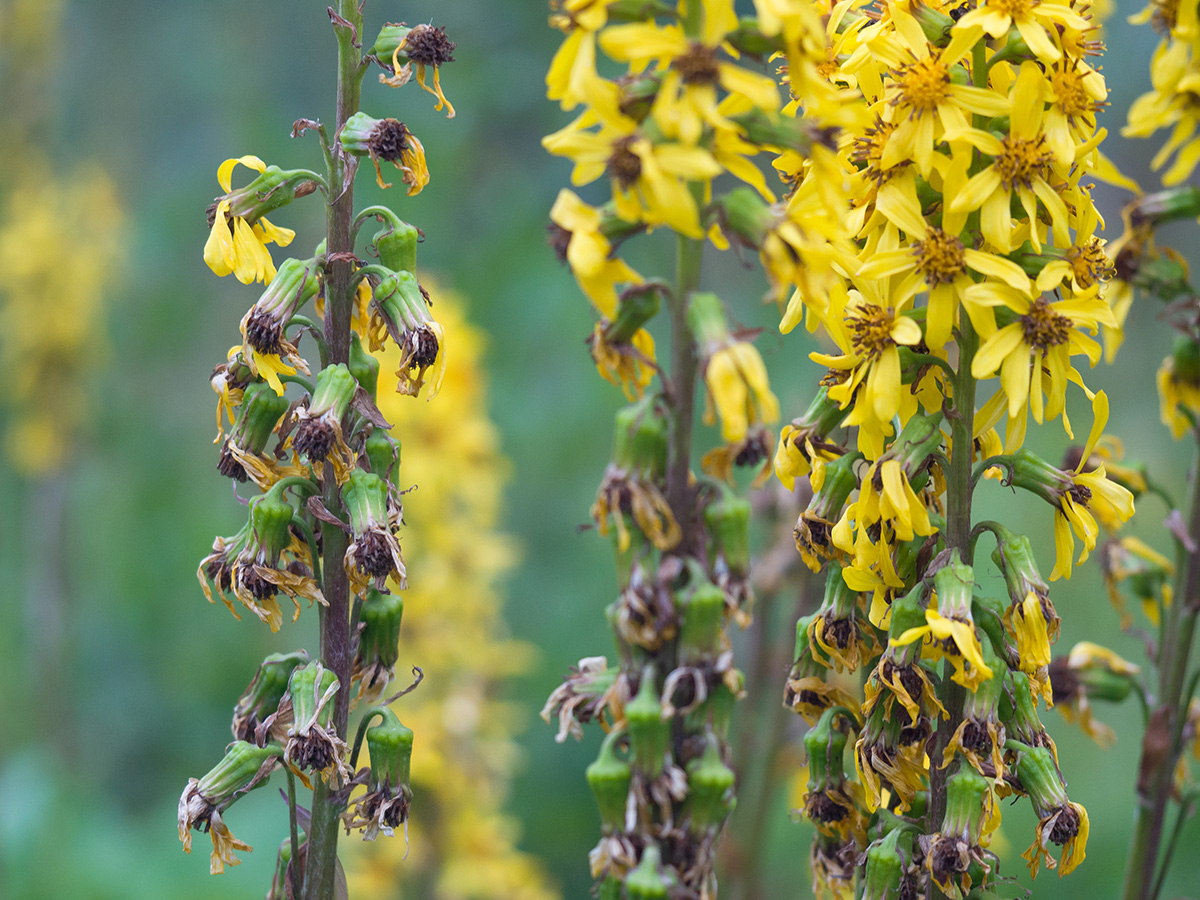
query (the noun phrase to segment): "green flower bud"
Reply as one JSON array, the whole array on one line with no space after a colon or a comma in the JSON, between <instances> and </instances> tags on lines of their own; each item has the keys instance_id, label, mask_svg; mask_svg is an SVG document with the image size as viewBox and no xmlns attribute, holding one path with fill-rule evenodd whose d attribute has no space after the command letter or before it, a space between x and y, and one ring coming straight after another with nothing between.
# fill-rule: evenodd
<instances>
[{"instance_id":1,"label":"green flower bud","mask_svg":"<svg viewBox=\"0 0 1200 900\"><path fill-rule=\"evenodd\" d=\"M934 575L934 587L938 596L938 611L943 617L972 622L971 614L974 585L973 567L962 562L958 550L954 549L950 561Z\"/></svg>"},{"instance_id":2,"label":"green flower bud","mask_svg":"<svg viewBox=\"0 0 1200 900\"><path fill-rule=\"evenodd\" d=\"M732 811L736 801L734 796L735 774L723 761L718 740L710 735L703 755L687 763L688 781L688 791L687 806L692 830L701 831L718 828Z\"/></svg>"},{"instance_id":3,"label":"green flower bud","mask_svg":"<svg viewBox=\"0 0 1200 900\"><path fill-rule=\"evenodd\" d=\"M1200 344L1188 337L1181 335L1176 337L1172 353L1173 371L1174 377L1180 382L1191 385L1200 383Z\"/></svg>"},{"instance_id":4,"label":"green flower bud","mask_svg":"<svg viewBox=\"0 0 1200 900\"><path fill-rule=\"evenodd\" d=\"M613 528L610 532L610 539L612 544L617 575L619 585L623 588L629 585L632 576L634 564L645 556L648 548L652 546L632 515L614 510L613 515L621 517L624 528ZM622 532L630 538L626 547L622 549Z\"/></svg>"},{"instance_id":5,"label":"green flower bud","mask_svg":"<svg viewBox=\"0 0 1200 900\"><path fill-rule=\"evenodd\" d=\"M1021 604L1031 591L1041 597L1046 597L1049 592L1048 583L1041 577L1032 546L1032 542L1028 537L1014 533L1002 526L996 526L997 547L992 554L992 559L1004 576L1011 602L1015 604Z\"/></svg>"},{"instance_id":6,"label":"green flower bud","mask_svg":"<svg viewBox=\"0 0 1200 900\"><path fill-rule=\"evenodd\" d=\"M364 450L370 464L371 471L385 481L393 483L397 474L395 470L400 458L400 443L392 438L384 429L375 428L364 442Z\"/></svg>"},{"instance_id":7,"label":"green flower bud","mask_svg":"<svg viewBox=\"0 0 1200 900\"><path fill-rule=\"evenodd\" d=\"M1022 788L1029 796L1040 815L1044 811L1065 805L1069 801L1065 789L1051 750L1045 747L1028 747L1019 752L1015 767L1017 776Z\"/></svg>"},{"instance_id":8,"label":"green flower bud","mask_svg":"<svg viewBox=\"0 0 1200 900\"><path fill-rule=\"evenodd\" d=\"M402 724L394 712L386 708L378 709L381 720L367 728L365 734L370 760L371 773L368 788L373 791L385 788L394 791L410 789L410 770L413 748L414 732Z\"/></svg>"},{"instance_id":9,"label":"green flower bud","mask_svg":"<svg viewBox=\"0 0 1200 900\"><path fill-rule=\"evenodd\" d=\"M1075 486L1073 481L1066 473L1042 459L1027 449L1023 448L1012 456L1010 484L1033 493L1052 505L1057 507L1063 495L1071 491Z\"/></svg>"},{"instance_id":10,"label":"green flower bud","mask_svg":"<svg viewBox=\"0 0 1200 900\"><path fill-rule=\"evenodd\" d=\"M806 118L799 117L795 118L770 114L758 108L729 117L740 127L749 143L796 150L802 156L809 156L814 145L832 146L837 132L816 126Z\"/></svg>"},{"instance_id":11,"label":"green flower bud","mask_svg":"<svg viewBox=\"0 0 1200 900\"><path fill-rule=\"evenodd\" d=\"M743 579L748 573L750 562L749 527L751 502L729 490L722 490L718 498L704 509L704 516L711 538L711 552L714 557L711 561L716 569L718 559L723 559L725 567L732 576Z\"/></svg>"},{"instance_id":12,"label":"green flower bud","mask_svg":"<svg viewBox=\"0 0 1200 900\"><path fill-rule=\"evenodd\" d=\"M334 709L333 704L327 701L326 695L336 693L338 680L336 674L323 666L319 660L314 660L306 664L295 668L289 679L289 692L292 702L295 726L294 730L298 732L314 722L322 728L328 728L331 722Z\"/></svg>"},{"instance_id":13,"label":"green flower bud","mask_svg":"<svg viewBox=\"0 0 1200 900\"><path fill-rule=\"evenodd\" d=\"M345 414L355 394L357 383L346 364L336 364L326 368L319 373L313 395L308 406L310 414L315 416L330 413L336 419L340 420Z\"/></svg>"},{"instance_id":14,"label":"green flower bud","mask_svg":"<svg viewBox=\"0 0 1200 900\"><path fill-rule=\"evenodd\" d=\"M824 480L819 490L815 493L806 510L806 518L816 517L829 522L834 522L839 518L847 500L852 492L858 488L858 482L854 470L855 464L863 457L857 453L848 453L826 465Z\"/></svg>"},{"instance_id":15,"label":"green flower bud","mask_svg":"<svg viewBox=\"0 0 1200 900\"><path fill-rule=\"evenodd\" d=\"M913 13L928 41L935 46L943 48L949 44L954 21L950 16L924 4L918 4L913 7Z\"/></svg>"},{"instance_id":16,"label":"green flower bud","mask_svg":"<svg viewBox=\"0 0 1200 900\"><path fill-rule=\"evenodd\" d=\"M384 64L390 64L395 58L435 67L454 61L452 54L457 44L447 39L444 28L425 24L419 24L411 28L403 24L388 23L384 25L369 53Z\"/></svg>"},{"instance_id":17,"label":"green flower bud","mask_svg":"<svg viewBox=\"0 0 1200 900\"><path fill-rule=\"evenodd\" d=\"M263 454L279 420L287 410L289 404L287 398L278 395L266 383L257 383L246 386L234 429L221 451L217 467L224 476L243 482L247 480L248 474L241 462L237 459L233 449L249 454Z\"/></svg>"},{"instance_id":18,"label":"green flower bud","mask_svg":"<svg viewBox=\"0 0 1200 900\"><path fill-rule=\"evenodd\" d=\"M351 528L354 535L361 535L367 532L371 527L388 521L388 491L387 484L380 476L360 470L354 470L342 489L342 498L347 510Z\"/></svg>"},{"instance_id":19,"label":"green flower bud","mask_svg":"<svg viewBox=\"0 0 1200 900\"><path fill-rule=\"evenodd\" d=\"M1185 219L1194 219L1200 216L1200 187L1193 186L1177 187L1146 195L1138 199L1132 206L1130 220L1134 226L1147 223L1156 227L1169 222Z\"/></svg>"},{"instance_id":20,"label":"green flower bud","mask_svg":"<svg viewBox=\"0 0 1200 900\"><path fill-rule=\"evenodd\" d=\"M328 367L320 372L307 408L299 411L292 445L295 450L314 461L324 461L341 441L341 421L348 410L358 388L358 384L346 364L337 364Z\"/></svg>"},{"instance_id":21,"label":"green flower bud","mask_svg":"<svg viewBox=\"0 0 1200 900\"><path fill-rule=\"evenodd\" d=\"M290 837L283 840L279 847L270 890L265 900L294 900L295 893L288 884L288 870L292 856ZM301 879L297 877L297 883Z\"/></svg>"},{"instance_id":22,"label":"green flower bud","mask_svg":"<svg viewBox=\"0 0 1200 900\"><path fill-rule=\"evenodd\" d=\"M281 700L287 691L291 673L299 665L306 663L310 657L302 650L291 653L274 653L264 659L253 678L235 705L232 726L233 735L238 741L257 742L255 733L258 726L277 711Z\"/></svg>"},{"instance_id":23,"label":"green flower bud","mask_svg":"<svg viewBox=\"0 0 1200 900\"><path fill-rule=\"evenodd\" d=\"M607 832L623 830L632 772L629 762L618 757L615 751L617 745L624 737L624 731L613 731L608 734L602 744L597 759L586 768L586 778L598 804L603 829Z\"/></svg>"},{"instance_id":24,"label":"green flower bud","mask_svg":"<svg viewBox=\"0 0 1200 900\"><path fill-rule=\"evenodd\" d=\"M982 837L982 830L987 818L985 804L991 788L991 781L965 764L946 780L946 809L940 833L958 837L972 845L977 845Z\"/></svg>"},{"instance_id":25,"label":"green flower bud","mask_svg":"<svg viewBox=\"0 0 1200 900\"><path fill-rule=\"evenodd\" d=\"M417 244L422 240L421 231L414 226L401 220L388 210L380 208L375 217L385 219L383 228L374 235L371 245L375 249L381 265L390 270L415 273Z\"/></svg>"},{"instance_id":26,"label":"green flower bud","mask_svg":"<svg viewBox=\"0 0 1200 900\"><path fill-rule=\"evenodd\" d=\"M366 393L372 397L376 396L380 364L378 359L364 349L357 333L352 333L348 365L348 369L358 384Z\"/></svg>"},{"instance_id":27,"label":"green flower bud","mask_svg":"<svg viewBox=\"0 0 1200 900\"><path fill-rule=\"evenodd\" d=\"M1010 738L1032 746L1054 746L1039 718L1029 678L1026 674L1011 668L1007 673L1005 688L999 697L998 712L1007 734Z\"/></svg>"},{"instance_id":28,"label":"green flower bud","mask_svg":"<svg viewBox=\"0 0 1200 900\"><path fill-rule=\"evenodd\" d=\"M399 656L398 642L404 606L403 600L399 595L383 592L369 587L360 611L361 628L354 671L363 691L370 696L375 694L388 683Z\"/></svg>"},{"instance_id":29,"label":"green flower bud","mask_svg":"<svg viewBox=\"0 0 1200 900\"><path fill-rule=\"evenodd\" d=\"M808 758L809 774L808 791L823 791L830 787L840 786L845 781L844 756L848 738L847 733L833 726L836 718L845 714L841 707L832 707L824 712L813 727L805 734L803 740Z\"/></svg>"},{"instance_id":30,"label":"green flower bud","mask_svg":"<svg viewBox=\"0 0 1200 900\"><path fill-rule=\"evenodd\" d=\"M248 791L263 785L279 761L281 747L274 742L262 748L244 741L234 741L227 749L224 758L197 782L197 792L217 810L223 811Z\"/></svg>"},{"instance_id":31,"label":"green flower bud","mask_svg":"<svg viewBox=\"0 0 1200 900\"><path fill-rule=\"evenodd\" d=\"M872 843L867 849L865 870L863 876L864 891L861 900L897 900L901 895L901 885L906 873L905 859L911 859L911 832L906 829L895 828L883 838ZM902 842L907 845L902 851Z\"/></svg>"},{"instance_id":32,"label":"green flower bud","mask_svg":"<svg viewBox=\"0 0 1200 900\"><path fill-rule=\"evenodd\" d=\"M652 779L662 773L669 748L671 723L665 718L657 684L657 676L653 665L649 665L643 670L638 695L626 706L625 711L634 765L646 777Z\"/></svg>"},{"instance_id":33,"label":"green flower bud","mask_svg":"<svg viewBox=\"0 0 1200 900\"><path fill-rule=\"evenodd\" d=\"M719 297L712 293L698 292L690 295L686 317L689 330L700 347L707 353L713 348L724 346L733 340L727 321L722 303Z\"/></svg>"},{"instance_id":34,"label":"green flower bud","mask_svg":"<svg viewBox=\"0 0 1200 900\"><path fill-rule=\"evenodd\" d=\"M727 673L720 683L712 689L704 706L696 710L692 715L707 717L707 724L719 738L726 739L736 703L744 691L744 674L739 670L734 669ZM701 724L689 716L689 727ZM726 682L732 682L733 688Z\"/></svg>"},{"instance_id":35,"label":"green flower bud","mask_svg":"<svg viewBox=\"0 0 1200 900\"><path fill-rule=\"evenodd\" d=\"M639 864L627 874L624 882L626 900L666 900L672 882L661 869L661 854L656 844L650 843L644 848Z\"/></svg>"},{"instance_id":36,"label":"green flower bud","mask_svg":"<svg viewBox=\"0 0 1200 900\"><path fill-rule=\"evenodd\" d=\"M637 332L658 313L661 305L660 296L665 289L661 283L648 282L631 286L621 293L619 300L616 316L606 329L604 335L605 341L611 344L628 344Z\"/></svg>"},{"instance_id":37,"label":"green flower bud","mask_svg":"<svg viewBox=\"0 0 1200 900\"><path fill-rule=\"evenodd\" d=\"M395 162L399 161L403 152L408 149L412 134L403 123L398 120L390 118L379 120L361 111L356 113L348 119L339 134L338 139L342 147L347 153Z\"/></svg>"},{"instance_id":38,"label":"green flower bud","mask_svg":"<svg viewBox=\"0 0 1200 900\"><path fill-rule=\"evenodd\" d=\"M757 192L749 188L735 188L714 201L713 206L719 216L723 232L730 237L734 237L744 246L760 249L768 234L777 221L778 215Z\"/></svg>"},{"instance_id":39,"label":"green flower bud","mask_svg":"<svg viewBox=\"0 0 1200 900\"><path fill-rule=\"evenodd\" d=\"M618 411L616 415L616 425L612 460L615 465L629 474L645 480L658 480L665 474L667 450L667 419L652 396L647 397Z\"/></svg>"},{"instance_id":40,"label":"green flower bud","mask_svg":"<svg viewBox=\"0 0 1200 900\"><path fill-rule=\"evenodd\" d=\"M225 213L229 220L241 218L252 224L265 215L317 190L318 186L309 172L298 170L283 170L273 165L267 167L258 176L245 186L216 198L206 211L207 223L211 228L215 220L217 209L222 202L229 201Z\"/></svg>"},{"instance_id":41,"label":"green flower bud","mask_svg":"<svg viewBox=\"0 0 1200 900\"><path fill-rule=\"evenodd\" d=\"M776 53L782 53L787 50L782 34L771 37L763 35L757 18L744 16L739 19L737 28L726 35L724 40L727 41L741 53L755 57L767 58Z\"/></svg>"},{"instance_id":42,"label":"green flower bud","mask_svg":"<svg viewBox=\"0 0 1200 900\"><path fill-rule=\"evenodd\" d=\"M612 875L607 875L602 882L600 882L596 896L597 900L622 900L622 892L621 881L616 877Z\"/></svg>"},{"instance_id":43,"label":"green flower bud","mask_svg":"<svg viewBox=\"0 0 1200 900\"><path fill-rule=\"evenodd\" d=\"M679 642L681 662L685 665L712 659L719 653L724 622L726 605L725 593L721 588L706 580L696 585L695 589L676 600L681 607L683 619Z\"/></svg>"},{"instance_id":44,"label":"green flower bud","mask_svg":"<svg viewBox=\"0 0 1200 900\"><path fill-rule=\"evenodd\" d=\"M294 514L294 509L283 497L282 493L273 490L250 501L249 518L253 540L265 555L265 559L273 564L290 544L292 539L290 527Z\"/></svg>"},{"instance_id":45,"label":"green flower bud","mask_svg":"<svg viewBox=\"0 0 1200 900\"><path fill-rule=\"evenodd\" d=\"M889 638L898 638L906 631L912 628L922 627L926 625L925 607L921 604L924 593L924 585L918 584L906 594L895 598L891 604L891 617L889 627Z\"/></svg>"},{"instance_id":46,"label":"green flower bud","mask_svg":"<svg viewBox=\"0 0 1200 900\"><path fill-rule=\"evenodd\" d=\"M940 428L943 417L940 412L928 415L918 413L912 417L880 460L893 459L898 461L906 476L911 480L926 465L931 454L938 450L943 440L943 435Z\"/></svg>"}]
</instances>

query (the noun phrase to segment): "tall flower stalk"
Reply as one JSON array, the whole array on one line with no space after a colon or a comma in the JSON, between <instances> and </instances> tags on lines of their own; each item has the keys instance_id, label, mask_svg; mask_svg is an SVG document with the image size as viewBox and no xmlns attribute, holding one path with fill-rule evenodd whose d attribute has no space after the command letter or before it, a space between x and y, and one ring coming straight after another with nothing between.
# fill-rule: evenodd
<instances>
[{"instance_id":1,"label":"tall flower stalk","mask_svg":"<svg viewBox=\"0 0 1200 900\"><path fill-rule=\"evenodd\" d=\"M264 661L235 707L234 738L223 761L205 777L191 781L179 804L179 836L189 850L192 830L208 831L213 841L212 872L238 862L233 852L250 848L233 836L222 816L240 796L282 770L287 786L289 824L270 897L330 898L343 878L337 858L337 831L359 829L368 841L406 824L412 797L410 778L413 735L387 707L409 690L393 691L402 602L393 592L407 588L408 575L399 540L402 506L399 446L376 402L380 361L371 354L393 344L399 347L397 390L410 397L435 397L446 368L445 334L416 275L417 229L383 206L355 211L353 184L362 157L369 158L383 187L382 163L392 163L411 197L430 180L422 143L400 120L372 118L359 109L363 78L377 64L384 84L399 88L414 79L454 115L440 88L440 66L451 61L454 47L440 27L385 24L373 44L364 43L363 3L344 0L327 10L338 47L336 111L332 128L312 118L296 121L292 134L316 133L325 171L282 170L250 155L228 160L217 169L222 194L210 205L204 259L216 275L233 275L244 284L263 283L263 292L241 321L241 341L211 376L218 399L219 472L263 492L250 500L248 522L234 537L218 538L196 574L210 602L219 597L238 619L247 611L278 632L288 611L294 623L305 605L318 607L319 632L316 650L271 655ZM326 234L307 256L274 264L268 245L290 246L296 234L265 217L314 194L326 198ZM250 182L234 187L239 166L253 171ZM317 366L301 355L304 343L317 351ZM297 782L313 792L307 804L297 796ZM354 733L348 726L355 706L362 712ZM371 763L356 769L364 743ZM379 261L363 264L359 246Z\"/></svg>"}]
</instances>

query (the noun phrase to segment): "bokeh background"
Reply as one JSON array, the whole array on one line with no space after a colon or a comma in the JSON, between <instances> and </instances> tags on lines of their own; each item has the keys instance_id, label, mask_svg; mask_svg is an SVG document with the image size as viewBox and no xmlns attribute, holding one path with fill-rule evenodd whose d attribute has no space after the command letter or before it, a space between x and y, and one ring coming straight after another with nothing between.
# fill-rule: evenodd
<instances>
[{"instance_id":1,"label":"bokeh background","mask_svg":"<svg viewBox=\"0 0 1200 900\"><path fill-rule=\"evenodd\" d=\"M202 852L185 857L175 835L175 805L187 778L208 770L227 741L229 708L264 654L313 642L314 615L276 636L204 602L192 574L216 535L235 531L241 513L216 470L209 371L237 338L237 322L257 293L209 272L200 258L219 161L250 152L285 168L319 166L315 139L289 137L293 119L332 119L334 45L323 3L288 0L98 0L52 3L4 0L0 37L4 206L10 215L40 209L44 219L0 261L10 267L95 245L91 269L42 267L54 273L21 321L68 331L68 339L45 345L37 375L22 374L20 357L4 356L4 395L73 423L58 465L38 465L51 443L9 403L3 415L5 458L0 477L0 898L214 898L265 894L284 817L271 790L250 795L228 815L236 834L257 848L238 869L210 878ZM426 234L419 265L465 299L465 316L484 333L482 382L498 448L509 460L499 525L520 547L520 561L501 584L507 633L532 647L500 692L520 731L515 779L501 805L519 827L519 841L565 898L587 896L586 854L598 832L593 803L582 776L599 736L558 746L535 714L570 663L612 647L602 612L614 591L608 544L582 525L608 454L619 391L596 378L583 342L592 325L590 310L543 240L546 214L570 166L543 153L538 139L568 119L543 98L543 74L558 42L541 0L370 0L367 21L434 22L458 41L457 62L444 70L443 84L459 115L448 122L414 86L396 92L366 81L364 109L402 118L425 143L433 181L418 198L386 197ZM1141 716L1133 702L1098 712L1120 737L1105 751L1047 712L1072 793L1092 813L1087 862L1067 880L1045 873L1033 885L1034 898L1116 895L1130 829ZM1087 376L1113 400L1110 427L1168 488L1181 492L1190 460L1159 424L1153 374L1171 340L1152 301L1138 300L1117 363ZM815 374L807 335L780 336L759 275L732 256L709 253L705 276L744 325L766 327L758 341L787 417L803 411ZM784 781L756 823L736 812L730 829L766 845L766 897L808 897L808 827L789 822L790 795ZM1052 594L1064 621L1060 651L1085 638L1104 642L1137 663L1145 658L1139 636L1121 634L1093 563ZM1123 21L1138 8L1120 0L1107 29L1108 126L1115 136L1129 103L1148 86L1147 66L1157 37ZM1052 553L1050 510L988 482L979 515L1018 522ZM1033 816L1020 804L1004 814L1003 871L1024 874L1018 854L1032 838ZM1200 826L1191 822L1164 897L1197 892ZM299 232L293 251L317 243L324 218L319 202L310 200L274 217ZM1107 148L1123 170L1146 186L1154 143L1113 138ZM642 272L670 271L670 246L656 236L638 245L631 262ZM1151 498L1140 511L1133 531L1162 549L1164 508ZM1056 460L1069 442L1056 425L1032 436L1033 448ZM61 407L39 400L38 386L59 378L77 385ZM1101 187L1111 240L1118 234L1122 192ZM1200 253L1194 225L1163 234L1194 261ZM21 15L39 6L49 26L21 31ZM749 704L775 705L783 671ZM384 887L387 896L437 896L401 882ZM767 634L788 643L791 623L780 613ZM360 205L386 199L363 176ZM10 347L20 323L5 322Z\"/></svg>"}]
</instances>

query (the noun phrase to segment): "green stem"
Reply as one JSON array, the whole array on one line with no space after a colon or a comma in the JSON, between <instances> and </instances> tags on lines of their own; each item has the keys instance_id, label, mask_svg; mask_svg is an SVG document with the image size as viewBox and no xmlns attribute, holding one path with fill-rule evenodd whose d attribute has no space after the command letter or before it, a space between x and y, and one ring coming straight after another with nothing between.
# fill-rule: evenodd
<instances>
[{"instance_id":1,"label":"green stem","mask_svg":"<svg viewBox=\"0 0 1200 900\"><path fill-rule=\"evenodd\" d=\"M294 897L299 896L297 880L301 873L300 868L300 863L296 801L295 775L289 766L284 766L286 773L288 789L289 827L291 858L285 872L289 883L290 895Z\"/></svg>"},{"instance_id":2,"label":"green stem","mask_svg":"<svg viewBox=\"0 0 1200 900\"><path fill-rule=\"evenodd\" d=\"M972 468L976 381L971 372L972 362L980 343L968 317L962 316L958 339L959 356L953 386L953 407L949 416L952 440L950 467L947 477L946 540L948 549L957 549L964 563L971 564L973 560L972 523ZM949 717L939 721L931 759L940 761L951 737L961 722L967 689L947 678L943 682L945 689L944 703ZM951 770L931 765L930 780L930 801L926 831L930 834L940 830L946 808L946 782ZM931 879L929 896L938 900L946 896Z\"/></svg>"},{"instance_id":3,"label":"green stem","mask_svg":"<svg viewBox=\"0 0 1200 900\"><path fill-rule=\"evenodd\" d=\"M686 550L692 543L694 509L689 482L690 462L698 362L695 344L687 322L689 294L699 288L703 246L703 242L680 235L677 240L676 285L669 299L672 335L671 362L671 385L673 409L669 431L667 486L667 499L681 529L680 546ZM693 195L698 194L698 187L693 185Z\"/></svg>"},{"instance_id":4,"label":"green stem","mask_svg":"<svg viewBox=\"0 0 1200 900\"><path fill-rule=\"evenodd\" d=\"M325 339L332 363L348 363L354 288L353 275L354 266L352 234L353 208L353 184L346 184L347 166L351 159L335 144L329 157L327 236ZM323 522L322 533L324 557L334 563L323 567L323 591L328 605L321 614L320 655L323 664L337 675L341 689L336 693L333 723L337 735L346 736L351 688L351 636L349 628L349 586L342 560L348 540L339 527ZM313 796L312 821L302 900L333 900L336 863L339 810L324 779L318 779ZM335 135L359 108L361 81L361 54L354 41L362 35L362 14L358 0L338 0L337 12L350 26L333 24L338 46L338 69ZM324 504L335 516L341 511L341 496L331 466L325 467Z\"/></svg>"},{"instance_id":5,"label":"green stem","mask_svg":"<svg viewBox=\"0 0 1200 900\"><path fill-rule=\"evenodd\" d=\"M1200 604L1200 548L1186 550L1186 560L1179 573L1174 600L1163 618L1158 656L1159 688L1158 706L1151 713L1143 745L1138 778L1138 791L1134 836L1132 840L1122 900L1153 900L1161 883L1155 884L1155 872L1161 847L1167 809L1172 794L1174 770L1182 750L1182 734L1187 716L1188 697L1183 696ZM1200 533L1200 457L1199 453L1192 472L1188 536L1194 540ZM1199 430L1193 434L1200 445Z\"/></svg>"}]
</instances>

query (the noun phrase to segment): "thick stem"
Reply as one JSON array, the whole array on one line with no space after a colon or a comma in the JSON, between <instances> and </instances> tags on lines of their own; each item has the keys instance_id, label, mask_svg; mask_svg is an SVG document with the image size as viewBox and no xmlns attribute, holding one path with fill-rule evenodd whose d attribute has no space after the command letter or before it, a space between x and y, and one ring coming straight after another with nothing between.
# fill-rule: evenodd
<instances>
[{"instance_id":1,"label":"thick stem","mask_svg":"<svg viewBox=\"0 0 1200 900\"><path fill-rule=\"evenodd\" d=\"M335 144L331 157L328 178L327 237L325 338L333 364L348 362L353 301L353 160ZM334 727L340 736L346 736L350 695L351 651L349 585L342 561L348 538L336 525L322 524L323 557L325 561L323 590L328 606L321 617L320 653L323 664L337 675L341 687L335 698ZM333 897L338 831L337 809L323 780L319 778L313 796L312 821L302 900L329 900ZM338 71L335 136L359 107L361 78L359 49L354 43L362 39L362 14L357 0L339 0L337 13L350 26L334 23L338 49ZM326 507L336 515L342 510L341 498L331 465L326 465L323 498Z\"/></svg>"},{"instance_id":2,"label":"thick stem","mask_svg":"<svg viewBox=\"0 0 1200 900\"><path fill-rule=\"evenodd\" d=\"M703 242L679 236L677 247L676 285L669 302L672 334L671 367L672 413L670 425L667 482L667 499L681 529L681 547L685 551L692 545L694 508L689 478L698 361L695 343L687 323L688 295L699 287Z\"/></svg>"},{"instance_id":3,"label":"thick stem","mask_svg":"<svg viewBox=\"0 0 1200 900\"><path fill-rule=\"evenodd\" d=\"M1155 877L1167 811L1173 788L1173 774L1182 750L1182 733L1186 720L1189 698L1184 691L1200 604L1200 547L1185 548L1186 558L1178 578L1174 600L1164 616L1158 658L1159 680L1159 703L1149 716L1139 767L1137 808L1122 900L1152 900L1161 884ZM1194 542L1200 534L1200 456L1199 452L1193 469L1187 537ZM1194 435L1200 445L1199 429Z\"/></svg>"},{"instance_id":4,"label":"thick stem","mask_svg":"<svg viewBox=\"0 0 1200 900\"><path fill-rule=\"evenodd\" d=\"M952 440L950 468L947 474L946 536L947 548L958 550L964 563L972 564L972 466L976 381L971 372L971 365L979 345L978 338L968 318L963 315L958 340L959 353L953 391L953 405L949 415ZM945 676L943 701L949 717L939 721L931 760L940 760L951 737L961 722L967 690ZM926 832L931 834L940 830L946 809L946 780L951 770L930 765L930 800ZM946 896L931 879L929 896L940 899Z\"/></svg>"}]
</instances>

